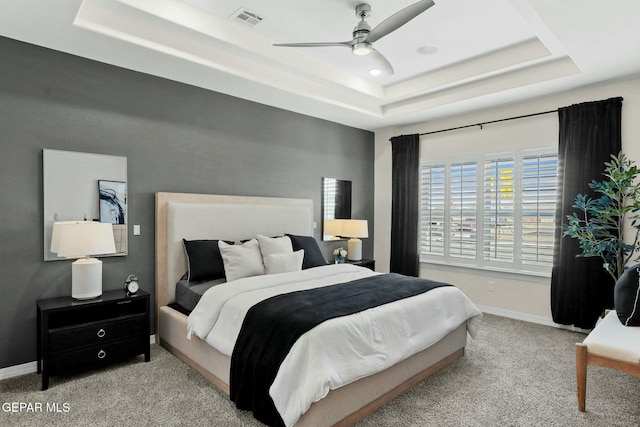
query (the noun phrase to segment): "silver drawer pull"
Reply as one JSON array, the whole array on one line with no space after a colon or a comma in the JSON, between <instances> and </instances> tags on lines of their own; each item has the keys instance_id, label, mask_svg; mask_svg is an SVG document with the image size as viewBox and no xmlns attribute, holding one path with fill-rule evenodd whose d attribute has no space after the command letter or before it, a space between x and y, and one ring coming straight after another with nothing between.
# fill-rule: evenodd
<instances>
[{"instance_id":1,"label":"silver drawer pull","mask_svg":"<svg viewBox=\"0 0 640 427\"><path fill-rule=\"evenodd\" d=\"M106 331L105 330L101 328L97 333L97 335L99 338L103 338L106 334Z\"/></svg>"},{"instance_id":2,"label":"silver drawer pull","mask_svg":"<svg viewBox=\"0 0 640 427\"><path fill-rule=\"evenodd\" d=\"M106 356L106 352L104 350L100 350L97 355L99 359L104 359Z\"/></svg>"}]
</instances>

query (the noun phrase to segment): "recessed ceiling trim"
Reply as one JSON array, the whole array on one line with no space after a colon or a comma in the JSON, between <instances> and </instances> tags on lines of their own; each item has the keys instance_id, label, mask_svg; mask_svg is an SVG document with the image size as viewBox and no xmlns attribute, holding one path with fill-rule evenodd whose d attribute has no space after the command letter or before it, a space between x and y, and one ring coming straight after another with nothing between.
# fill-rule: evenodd
<instances>
[{"instance_id":1,"label":"recessed ceiling trim","mask_svg":"<svg viewBox=\"0 0 640 427\"><path fill-rule=\"evenodd\" d=\"M386 118L413 113L421 109L428 109L460 101L497 93L511 89L580 73L580 68L568 57L562 57L536 63L529 66L486 76L485 78L469 81L465 84L461 84L446 88L437 92L387 104L383 108L383 113Z\"/></svg>"},{"instance_id":2,"label":"recessed ceiling trim","mask_svg":"<svg viewBox=\"0 0 640 427\"><path fill-rule=\"evenodd\" d=\"M549 56L550 52L539 39L531 39L513 45L448 66L433 71L402 82L390 85L386 90L386 99L391 100L405 98L416 95L417 91L427 93L443 86L504 68L526 63L537 59Z\"/></svg>"}]
</instances>

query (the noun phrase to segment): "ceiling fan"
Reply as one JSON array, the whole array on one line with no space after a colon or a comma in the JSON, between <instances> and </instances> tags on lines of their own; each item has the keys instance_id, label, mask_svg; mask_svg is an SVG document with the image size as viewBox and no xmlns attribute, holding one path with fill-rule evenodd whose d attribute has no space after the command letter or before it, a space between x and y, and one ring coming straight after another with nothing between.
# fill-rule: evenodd
<instances>
[{"instance_id":1,"label":"ceiling fan","mask_svg":"<svg viewBox=\"0 0 640 427\"><path fill-rule=\"evenodd\" d=\"M376 69L369 71L373 74L377 74L384 73L390 75L394 74L393 68L389 62L380 52L373 48L372 44L378 40L396 30L434 5L434 1L430 0L421 0L397 12L380 23L373 30L364 19L371 15L371 7L368 3L363 3L356 6L355 11L357 17L361 19L354 29L352 34L353 38L349 41L339 42L285 43L273 44L273 46L282 47L326 47L341 46L350 48L355 56L366 56L370 55L377 65ZM373 71L377 69L377 73Z\"/></svg>"}]
</instances>

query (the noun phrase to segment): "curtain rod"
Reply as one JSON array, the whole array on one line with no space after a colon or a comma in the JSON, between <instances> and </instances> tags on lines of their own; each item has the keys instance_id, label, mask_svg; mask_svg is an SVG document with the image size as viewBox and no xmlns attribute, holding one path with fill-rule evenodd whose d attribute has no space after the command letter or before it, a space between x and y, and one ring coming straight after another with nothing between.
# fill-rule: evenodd
<instances>
[{"instance_id":1,"label":"curtain rod","mask_svg":"<svg viewBox=\"0 0 640 427\"><path fill-rule=\"evenodd\" d=\"M490 124L518 119L531 117L558 112L558 108L554 110L552 110L535 113L524 115L506 118L484 122L461 126L445 129L434 131L422 133L419 134L420 136L445 132L467 128L472 127L480 126L481 130L483 125Z\"/></svg>"}]
</instances>

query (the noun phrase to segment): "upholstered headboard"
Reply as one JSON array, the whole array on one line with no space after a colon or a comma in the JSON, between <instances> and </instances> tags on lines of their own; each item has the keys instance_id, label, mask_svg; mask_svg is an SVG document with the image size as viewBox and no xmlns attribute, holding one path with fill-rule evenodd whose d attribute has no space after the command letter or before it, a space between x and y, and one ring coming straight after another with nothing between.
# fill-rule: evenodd
<instances>
[{"instance_id":1,"label":"upholstered headboard","mask_svg":"<svg viewBox=\"0 0 640 427\"><path fill-rule=\"evenodd\" d=\"M286 233L313 236L313 202L309 199L296 199L215 195L180 193L156 193L156 303L158 307L175 301L175 284L186 271L187 266L182 239L219 239L236 241L252 238L259 234L274 236Z\"/></svg>"}]
</instances>

